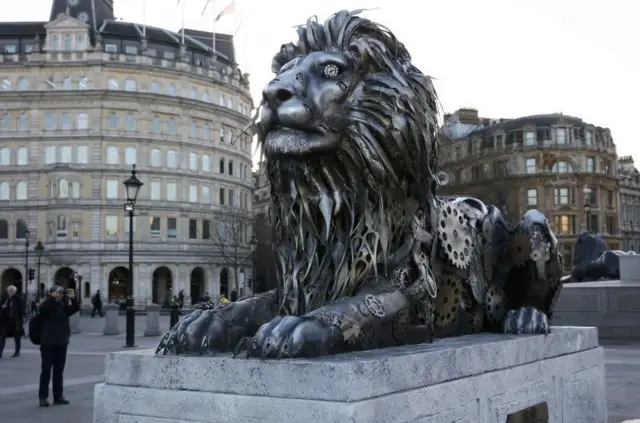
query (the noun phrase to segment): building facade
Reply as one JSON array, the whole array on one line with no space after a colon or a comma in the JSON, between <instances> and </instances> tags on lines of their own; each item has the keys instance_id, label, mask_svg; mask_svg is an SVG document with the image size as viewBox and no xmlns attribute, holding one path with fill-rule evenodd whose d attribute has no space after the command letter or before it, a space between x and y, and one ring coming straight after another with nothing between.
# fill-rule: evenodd
<instances>
[{"instance_id":1,"label":"building facade","mask_svg":"<svg viewBox=\"0 0 640 423\"><path fill-rule=\"evenodd\" d=\"M618 171L620 179L620 222L622 238L622 249L640 251L640 173L636 168L632 156L621 156L618 161Z\"/></svg>"},{"instance_id":2,"label":"building facade","mask_svg":"<svg viewBox=\"0 0 640 423\"><path fill-rule=\"evenodd\" d=\"M137 203L134 221L134 297L137 304L163 303L183 289L188 302L208 292L213 297L239 289L251 272L252 191L251 134L242 132L248 125L253 104L249 92L248 75L242 75L233 63L232 37L220 35L215 50L194 36L114 20L111 0L53 0L51 21L38 23L0 23L0 152L0 278L3 287L12 283L23 289L27 267L38 267L33 247L39 239L45 248L39 268L39 279L26 288L31 295L50 282L69 285L69 275L75 272L83 276L82 295L86 298L100 288L103 296L113 300L125 297L128 274L129 223L123 209L125 194L123 183L135 164L143 184ZM221 216L231 216L245 225L239 245L230 246L247 258L233 268L212 239L224 232Z\"/></svg>"},{"instance_id":3,"label":"building facade","mask_svg":"<svg viewBox=\"0 0 640 423\"><path fill-rule=\"evenodd\" d=\"M580 232L589 230L600 235L611 249L619 249L621 245L619 217L619 182L616 161L616 148L609 130L589 124L578 118L557 114L532 116L513 119L481 119L475 109L461 109L452 114L446 115L442 133L441 150L444 167L448 172L449 182L441 191L448 194L465 194L475 196L487 203L500 207L507 219L515 223L528 209L536 208L547 216L560 243L565 266L571 267L574 247Z\"/></svg>"}]
</instances>

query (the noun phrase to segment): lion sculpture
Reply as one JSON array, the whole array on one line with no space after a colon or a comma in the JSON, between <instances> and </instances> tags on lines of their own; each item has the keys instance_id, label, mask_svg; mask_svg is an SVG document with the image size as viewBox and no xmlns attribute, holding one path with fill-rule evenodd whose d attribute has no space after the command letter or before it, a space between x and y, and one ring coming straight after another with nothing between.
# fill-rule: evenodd
<instances>
[{"instance_id":1,"label":"lion sculpture","mask_svg":"<svg viewBox=\"0 0 640 423\"><path fill-rule=\"evenodd\" d=\"M322 24L313 18L297 30L298 43L283 45L272 61L275 77L264 90L256 129L265 159L273 202L272 215L279 282L278 289L222 306L204 306L181 319L160 341L156 352L178 354L191 353L246 352L247 356L264 358L305 357L431 341L432 337L455 336L483 331L535 334L547 334L553 305L561 289L561 263L556 240L545 217L535 209L528 212L515 227L504 221L498 209L471 197L438 197L436 189L446 181L438 166L438 100L431 80L412 65L409 53L389 30L353 12L340 11Z\"/></svg>"}]
</instances>

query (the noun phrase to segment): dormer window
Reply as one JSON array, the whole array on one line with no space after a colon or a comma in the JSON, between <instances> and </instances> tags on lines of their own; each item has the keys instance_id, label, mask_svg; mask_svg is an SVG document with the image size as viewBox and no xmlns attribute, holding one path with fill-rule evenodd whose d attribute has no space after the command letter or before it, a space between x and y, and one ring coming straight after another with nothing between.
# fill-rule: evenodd
<instances>
[{"instance_id":1,"label":"dormer window","mask_svg":"<svg viewBox=\"0 0 640 423\"><path fill-rule=\"evenodd\" d=\"M105 44L105 52L110 53L117 53L118 51L117 45L115 44Z\"/></svg>"},{"instance_id":2,"label":"dormer window","mask_svg":"<svg viewBox=\"0 0 640 423\"><path fill-rule=\"evenodd\" d=\"M125 46L125 54L132 55L137 55L138 51L138 50L136 46L127 45L129 46Z\"/></svg>"}]
</instances>

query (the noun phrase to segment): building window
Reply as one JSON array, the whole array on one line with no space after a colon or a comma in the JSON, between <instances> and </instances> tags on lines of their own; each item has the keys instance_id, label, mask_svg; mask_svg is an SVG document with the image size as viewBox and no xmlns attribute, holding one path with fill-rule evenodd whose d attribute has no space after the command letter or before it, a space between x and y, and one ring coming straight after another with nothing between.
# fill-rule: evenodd
<instances>
[{"instance_id":1,"label":"building window","mask_svg":"<svg viewBox=\"0 0 640 423\"><path fill-rule=\"evenodd\" d=\"M22 219L18 219L17 223L16 224L16 239L26 239L26 237L28 229L26 222Z\"/></svg>"},{"instance_id":2,"label":"building window","mask_svg":"<svg viewBox=\"0 0 640 423\"><path fill-rule=\"evenodd\" d=\"M65 130L72 130L73 128L73 118L71 114L71 113L66 112L62 114L62 129Z\"/></svg>"},{"instance_id":3,"label":"building window","mask_svg":"<svg viewBox=\"0 0 640 423\"><path fill-rule=\"evenodd\" d=\"M175 84L172 83L168 85L167 92L169 96L176 96L177 94L177 90Z\"/></svg>"},{"instance_id":4,"label":"building window","mask_svg":"<svg viewBox=\"0 0 640 423\"><path fill-rule=\"evenodd\" d=\"M64 179L60 179L58 182L58 193L57 197L63 199L69 198L69 183L68 181Z\"/></svg>"},{"instance_id":5,"label":"building window","mask_svg":"<svg viewBox=\"0 0 640 423\"><path fill-rule=\"evenodd\" d=\"M228 191L228 206L233 207L234 205L234 190L230 189Z\"/></svg>"},{"instance_id":6,"label":"building window","mask_svg":"<svg viewBox=\"0 0 640 423\"><path fill-rule=\"evenodd\" d=\"M107 193L106 198L109 199L118 199L119 193L119 181L116 179L109 179L107 180L106 189Z\"/></svg>"},{"instance_id":7,"label":"building window","mask_svg":"<svg viewBox=\"0 0 640 423\"><path fill-rule=\"evenodd\" d=\"M65 51L71 51L72 49L72 36L69 34L65 34L64 37L64 47L63 47Z\"/></svg>"},{"instance_id":8,"label":"building window","mask_svg":"<svg viewBox=\"0 0 640 423\"><path fill-rule=\"evenodd\" d=\"M9 182L4 181L0 183L0 200L9 200L10 198L10 187Z\"/></svg>"},{"instance_id":9,"label":"building window","mask_svg":"<svg viewBox=\"0 0 640 423\"><path fill-rule=\"evenodd\" d=\"M66 216L62 215L58 215L57 217L56 228L56 237L59 238L67 238L67 223Z\"/></svg>"},{"instance_id":10,"label":"building window","mask_svg":"<svg viewBox=\"0 0 640 423\"><path fill-rule=\"evenodd\" d=\"M52 164L56 163L56 147L54 146L48 146L46 147L45 148L45 164Z\"/></svg>"},{"instance_id":11,"label":"building window","mask_svg":"<svg viewBox=\"0 0 640 423\"><path fill-rule=\"evenodd\" d=\"M1 82L0 83L0 87L3 91L7 91L11 90L12 86L12 81L7 78L3 78Z\"/></svg>"},{"instance_id":12,"label":"building window","mask_svg":"<svg viewBox=\"0 0 640 423\"><path fill-rule=\"evenodd\" d=\"M77 199L81 198L80 197L80 183L76 182L72 182L71 186L72 188L72 198Z\"/></svg>"},{"instance_id":13,"label":"building window","mask_svg":"<svg viewBox=\"0 0 640 423\"><path fill-rule=\"evenodd\" d=\"M88 114L84 112L82 112L77 114L77 119L76 126L77 124L77 129L81 130L85 130L88 129Z\"/></svg>"},{"instance_id":14,"label":"building window","mask_svg":"<svg viewBox=\"0 0 640 423\"><path fill-rule=\"evenodd\" d=\"M211 189L209 186L203 185L201 188L201 202L205 204L210 204L211 202Z\"/></svg>"},{"instance_id":15,"label":"building window","mask_svg":"<svg viewBox=\"0 0 640 423\"><path fill-rule=\"evenodd\" d=\"M61 147L60 162L62 163L69 164L67 163L72 163L73 159L72 151L72 147L70 146L63 146Z\"/></svg>"},{"instance_id":16,"label":"building window","mask_svg":"<svg viewBox=\"0 0 640 423\"><path fill-rule=\"evenodd\" d=\"M589 225L588 230L595 233L599 232L599 222L598 215L594 213L590 213Z\"/></svg>"},{"instance_id":17,"label":"building window","mask_svg":"<svg viewBox=\"0 0 640 423\"><path fill-rule=\"evenodd\" d=\"M152 121L152 132L155 133L161 133L161 119L157 116L155 116Z\"/></svg>"},{"instance_id":18,"label":"building window","mask_svg":"<svg viewBox=\"0 0 640 423\"><path fill-rule=\"evenodd\" d=\"M77 163L80 164L87 164L88 162L88 146L78 146L77 149Z\"/></svg>"},{"instance_id":19,"label":"building window","mask_svg":"<svg viewBox=\"0 0 640 423\"><path fill-rule=\"evenodd\" d=\"M197 239L198 225L198 221L195 219L189 219L189 239L193 239L191 240Z\"/></svg>"},{"instance_id":20,"label":"building window","mask_svg":"<svg viewBox=\"0 0 640 423\"><path fill-rule=\"evenodd\" d=\"M68 90L66 91L72 90L72 85L71 78L67 77L66 76L63 80L62 90Z\"/></svg>"},{"instance_id":21,"label":"building window","mask_svg":"<svg viewBox=\"0 0 640 423\"><path fill-rule=\"evenodd\" d=\"M590 131L586 131L585 134L585 143L588 147L589 146L593 145L593 133Z\"/></svg>"},{"instance_id":22,"label":"building window","mask_svg":"<svg viewBox=\"0 0 640 423\"><path fill-rule=\"evenodd\" d=\"M189 156L189 169L193 171L197 171L197 162L198 162L196 153L190 153Z\"/></svg>"},{"instance_id":23,"label":"building window","mask_svg":"<svg viewBox=\"0 0 640 423\"><path fill-rule=\"evenodd\" d=\"M211 98L208 92L206 91L205 90L202 94L202 101L208 103L212 102L211 101Z\"/></svg>"},{"instance_id":24,"label":"building window","mask_svg":"<svg viewBox=\"0 0 640 423\"><path fill-rule=\"evenodd\" d=\"M88 87L88 81L86 77L82 76L78 79L78 88L81 90L86 90Z\"/></svg>"},{"instance_id":25,"label":"building window","mask_svg":"<svg viewBox=\"0 0 640 423\"><path fill-rule=\"evenodd\" d=\"M119 125L119 119L116 113L114 112L112 112L109 117L109 129L118 129Z\"/></svg>"},{"instance_id":26,"label":"building window","mask_svg":"<svg viewBox=\"0 0 640 423\"><path fill-rule=\"evenodd\" d=\"M160 94L161 90L161 88L159 82L155 81L153 81L151 86L152 90L151 89L152 93L156 94Z\"/></svg>"},{"instance_id":27,"label":"building window","mask_svg":"<svg viewBox=\"0 0 640 423\"><path fill-rule=\"evenodd\" d=\"M555 230L557 233L564 234L570 234L572 229L571 226L571 217L574 217L572 216L566 215L563 215L559 216L555 216Z\"/></svg>"},{"instance_id":28,"label":"building window","mask_svg":"<svg viewBox=\"0 0 640 423\"><path fill-rule=\"evenodd\" d=\"M109 216L105 216L105 236L109 238L117 238L118 236L118 216L112 215L107 215Z\"/></svg>"},{"instance_id":29,"label":"building window","mask_svg":"<svg viewBox=\"0 0 640 423\"><path fill-rule=\"evenodd\" d=\"M536 159L534 158L526 158L525 163L526 169L526 173L529 174L535 174L536 172Z\"/></svg>"},{"instance_id":30,"label":"building window","mask_svg":"<svg viewBox=\"0 0 640 423\"><path fill-rule=\"evenodd\" d=\"M129 226L132 222L133 224L133 229L132 233L135 234L136 230L137 222L136 224L137 220L134 216L131 222L129 218L130 217L126 217L124 221L124 232L126 236L127 234L127 240L130 230Z\"/></svg>"},{"instance_id":31,"label":"building window","mask_svg":"<svg viewBox=\"0 0 640 423\"><path fill-rule=\"evenodd\" d=\"M21 113L18 118L18 124L17 126L19 131L24 132L28 130L28 117L26 113Z\"/></svg>"},{"instance_id":32,"label":"building window","mask_svg":"<svg viewBox=\"0 0 640 423\"><path fill-rule=\"evenodd\" d=\"M171 118L168 123L168 133L171 134L176 134L176 124L174 119L172 118Z\"/></svg>"},{"instance_id":33,"label":"building window","mask_svg":"<svg viewBox=\"0 0 640 423\"><path fill-rule=\"evenodd\" d=\"M136 164L137 155L136 153L136 149L133 147L128 147L126 148L125 149L125 165L132 165Z\"/></svg>"},{"instance_id":34,"label":"building window","mask_svg":"<svg viewBox=\"0 0 640 423\"><path fill-rule=\"evenodd\" d=\"M556 140L557 144L559 144L563 145L567 143L566 133L566 129L564 128L556 128Z\"/></svg>"},{"instance_id":35,"label":"building window","mask_svg":"<svg viewBox=\"0 0 640 423\"><path fill-rule=\"evenodd\" d=\"M130 55L137 55L138 51L137 47L136 46L128 45L124 47L126 48L125 49L124 53Z\"/></svg>"},{"instance_id":36,"label":"building window","mask_svg":"<svg viewBox=\"0 0 640 423\"><path fill-rule=\"evenodd\" d=\"M211 131L210 127L208 123L205 123L203 126L203 136L202 134L203 139L208 140L210 140L211 136Z\"/></svg>"},{"instance_id":37,"label":"building window","mask_svg":"<svg viewBox=\"0 0 640 423\"><path fill-rule=\"evenodd\" d=\"M202 170L205 172L210 172L211 170L211 159L209 155L203 155L202 158Z\"/></svg>"},{"instance_id":38,"label":"building window","mask_svg":"<svg viewBox=\"0 0 640 423\"><path fill-rule=\"evenodd\" d=\"M157 167L161 166L161 151L158 149L152 149L151 154L150 163L151 161L151 166Z\"/></svg>"},{"instance_id":39,"label":"building window","mask_svg":"<svg viewBox=\"0 0 640 423\"><path fill-rule=\"evenodd\" d=\"M527 205L530 206L536 206L538 202L537 201L537 189L528 189L527 192Z\"/></svg>"},{"instance_id":40,"label":"building window","mask_svg":"<svg viewBox=\"0 0 640 423\"><path fill-rule=\"evenodd\" d=\"M56 89L56 85L55 81L53 77L49 77L46 82L46 88L50 90L54 90Z\"/></svg>"},{"instance_id":41,"label":"building window","mask_svg":"<svg viewBox=\"0 0 640 423\"><path fill-rule=\"evenodd\" d=\"M219 204L221 205L225 205L225 188L220 188L219 191Z\"/></svg>"},{"instance_id":42,"label":"building window","mask_svg":"<svg viewBox=\"0 0 640 423\"><path fill-rule=\"evenodd\" d=\"M224 106L225 102L225 98L223 94L220 94L219 97L219 104L220 106Z\"/></svg>"},{"instance_id":43,"label":"building window","mask_svg":"<svg viewBox=\"0 0 640 423\"><path fill-rule=\"evenodd\" d=\"M131 92L136 91L137 87L137 84L135 80L133 79L126 79L125 82L125 91L127 91Z\"/></svg>"},{"instance_id":44,"label":"building window","mask_svg":"<svg viewBox=\"0 0 640 423\"><path fill-rule=\"evenodd\" d=\"M23 77L18 79L17 87L19 91L25 91L29 89L29 80L26 78Z\"/></svg>"},{"instance_id":45,"label":"building window","mask_svg":"<svg viewBox=\"0 0 640 423\"><path fill-rule=\"evenodd\" d=\"M160 200L161 198L161 182L157 181L151 181L150 190L150 199L153 200Z\"/></svg>"},{"instance_id":46,"label":"building window","mask_svg":"<svg viewBox=\"0 0 640 423\"><path fill-rule=\"evenodd\" d=\"M119 154L118 147L114 146L110 146L107 150L107 164L114 165L120 164L119 163Z\"/></svg>"},{"instance_id":47,"label":"building window","mask_svg":"<svg viewBox=\"0 0 640 423\"><path fill-rule=\"evenodd\" d=\"M160 238L161 225L160 218L161 217L150 217L149 221L150 223L150 237L153 238Z\"/></svg>"},{"instance_id":48,"label":"building window","mask_svg":"<svg viewBox=\"0 0 640 423\"><path fill-rule=\"evenodd\" d=\"M230 97L227 101L227 107L231 109L233 109L234 108L233 103L233 99L231 98Z\"/></svg>"},{"instance_id":49,"label":"building window","mask_svg":"<svg viewBox=\"0 0 640 423\"><path fill-rule=\"evenodd\" d=\"M224 129L220 129L219 132L219 141L223 143L225 142L224 135Z\"/></svg>"},{"instance_id":50,"label":"building window","mask_svg":"<svg viewBox=\"0 0 640 423\"><path fill-rule=\"evenodd\" d=\"M132 114L127 114L125 118L125 122L126 130L129 131L135 131L136 129L136 121Z\"/></svg>"},{"instance_id":51,"label":"building window","mask_svg":"<svg viewBox=\"0 0 640 423\"><path fill-rule=\"evenodd\" d=\"M225 162L224 158L221 158L219 162L219 173L224 174L225 170Z\"/></svg>"},{"instance_id":52,"label":"building window","mask_svg":"<svg viewBox=\"0 0 640 423\"><path fill-rule=\"evenodd\" d=\"M118 51L118 46L115 44L105 44L105 52L110 53L117 53Z\"/></svg>"},{"instance_id":53,"label":"building window","mask_svg":"<svg viewBox=\"0 0 640 423\"><path fill-rule=\"evenodd\" d=\"M202 238L205 239L211 239L211 223L210 221L205 219L206 220L202 220Z\"/></svg>"},{"instance_id":54,"label":"building window","mask_svg":"<svg viewBox=\"0 0 640 423\"><path fill-rule=\"evenodd\" d=\"M177 154L174 150L169 150L167 153L167 167L172 168L177 168Z\"/></svg>"},{"instance_id":55,"label":"building window","mask_svg":"<svg viewBox=\"0 0 640 423\"><path fill-rule=\"evenodd\" d=\"M573 170L572 166L566 161L559 161L554 164L552 168L552 172L557 173L565 173L572 172Z\"/></svg>"},{"instance_id":56,"label":"building window","mask_svg":"<svg viewBox=\"0 0 640 423\"><path fill-rule=\"evenodd\" d=\"M16 190L16 198L19 200L27 200L28 196L28 185L26 181L21 181L17 183Z\"/></svg>"},{"instance_id":57,"label":"building window","mask_svg":"<svg viewBox=\"0 0 640 423\"><path fill-rule=\"evenodd\" d=\"M234 172L233 172L234 170L233 165L233 161L230 160L228 163L228 174L232 176L233 176Z\"/></svg>"},{"instance_id":58,"label":"building window","mask_svg":"<svg viewBox=\"0 0 640 423\"><path fill-rule=\"evenodd\" d=\"M168 217L167 220L167 238L170 239L176 239L177 237L177 219L174 217Z\"/></svg>"},{"instance_id":59,"label":"building window","mask_svg":"<svg viewBox=\"0 0 640 423\"><path fill-rule=\"evenodd\" d=\"M554 201L556 205L568 205L570 202L570 192L569 188L555 188L554 191Z\"/></svg>"},{"instance_id":60,"label":"building window","mask_svg":"<svg viewBox=\"0 0 640 423\"><path fill-rule=\"evenodd\" d=\"M119 90L119 83L117 79L113 78L109 78L108 81L108 89L111 90Z\"/></svg>"},{"instance_id":61,"label":"building window","mask_svg":"<svg viewBox=\"0 0 640 423\"><path fill-rule=\"evenodd\" d=\"M595 158L593 157L587 157L587 170L586 168L587 173L595 173L596 169L595 168Z\"/></svg>"},{"instance_id":62,"label":"building window","mask_svg":"<svg viewBox=\"0 0 640 423\"><path fill-rule=\"evenodd\" d=\"M192 121L190 131L190 135L188 135L192 138L197 138L198 134L198 127L196 122L194 121Z\"/></svg>"},{"instance_id":63,"label":"building window","mask_svg":"<svg viewBox=\"0 0 640 423\"><path fill-rule=\"evenodd\" d=\"M167 194L167 200L170 201L177 201L177 186L176 182L168 182L166 186Z\"/></svg>"},{"instance_id":64,"label":"building window","mask_svg":"<svg viewBox=\"0 0 640 423\"><path fill-rule=\"evenodd\" d=\"M29 161L28 152L28 148L26 147L20 147L18 150L17 161L17 165L21 166L25 166L28 165Z\"/></svg>"},{"instance_id":65,"label":"building window","mask_svg":"<svg viewBox=\"0 0 640 423\"><path fill-rule=\"evenodd\" d=\"M197 95L197 89L195 88L191 88L190 91L190 98L194 100L196 100L198 96Z\"/></svg>"},{"instance_id":66,"label":"building window","mask_svg":"<svg viewBox=\"0 0 640 423\"><path fill-rule=\"evenodd\" d=\"M51 113L47 113L45 119L45 128L48 130L53 130L57 129L57 119L55 114Z\"/></svg>"},{"instance_id":67,"label":"building window","mask_svg":"<svg viewBox=\"0 0 640 423\"><path fill-rule=\"evenodd\" d=\"M197 185L193 184L190 184L189 189L189 202L195 203L196 201L197 203Z\"/></svg>"}]
</instances>

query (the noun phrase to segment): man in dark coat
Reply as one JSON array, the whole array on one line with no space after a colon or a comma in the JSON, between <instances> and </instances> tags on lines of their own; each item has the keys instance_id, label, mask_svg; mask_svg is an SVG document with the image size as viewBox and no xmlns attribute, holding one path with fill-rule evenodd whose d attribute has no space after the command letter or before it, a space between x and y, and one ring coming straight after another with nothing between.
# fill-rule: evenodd
<instances>
[{"instance_id":1,"label":"man in dark coat","mask_svg":"<svg viewBox=\"0 0 640 423\"><path fill-rule=\"evenodd\" d=\"M100 290L97 290L95 294L92 298L92 302L93 308L91 315L92 318L96 317L95 316L96 310L101 318L102 316L103 318L103 313L102 309L103 307L101 295Z\"/></svg>"},{"instance_id":2,"label":"man in dark coat","mask_svg":"<svg viewBox=\"0 0 640 423\"><path fill-rule=\"evenodd\" d=\"M48 291L48 295L44 302L40 305L39 312L42 323L42 332L40 345L41 357L41 372L39 384L39 403L41 407L48 407L49 382L52 378L53 404L65 405L70 402L63 397L63 375L70 335L70 326L69 317L79 311L79 307L75 297L75 292L71 289L66 290L59 286L53 286Z\"/></svg>"},{"instance_id":3,"label":"man in dark coat","mask_svg":"<svg viewBox=\"0 0 640 423\"><path fill-rule=\"evenodd\" d=\"M15 351L12 357L18 357L20 354L21 342L21 338L24 334L23 322L24 314L24 304L20 295L18 294L15 286L12 285L7 288L7 295L0 298L0 358L2 357L7 337L13 337L15 344Z\"/></svg>"}]
</instances>

